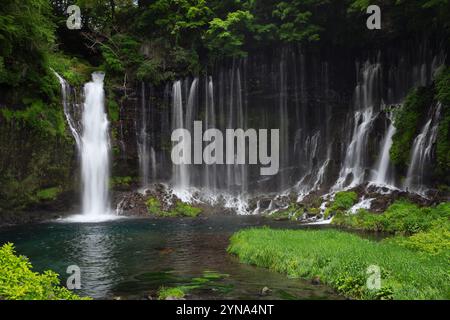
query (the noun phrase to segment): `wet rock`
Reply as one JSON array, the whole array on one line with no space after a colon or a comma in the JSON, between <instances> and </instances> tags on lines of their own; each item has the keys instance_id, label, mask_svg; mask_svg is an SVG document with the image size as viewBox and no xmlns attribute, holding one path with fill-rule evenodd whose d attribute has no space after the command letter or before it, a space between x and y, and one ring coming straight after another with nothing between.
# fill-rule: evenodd
<instances>
[{"instance_id":1,"label":"wet rock","mask_svg":"<svg viewBox=\"0 0 450 320\"><path fill-rule=\"evenodd\" d=\"M272 290L267 287L264 287L261 291L261 295L264 296L270 295L272 291Z\"/></svg>"},{"instance_id":2,"label":"wet rock","mask_svg":"<svg viewBox=\"0 0 450 320\"><path fill-rule=\"evenodd\" d=\"M321 284L321 280L319 276L317 276L315 277L311 280L311 283L314 285L319 285Z\"/></svg>"}]
</instances>

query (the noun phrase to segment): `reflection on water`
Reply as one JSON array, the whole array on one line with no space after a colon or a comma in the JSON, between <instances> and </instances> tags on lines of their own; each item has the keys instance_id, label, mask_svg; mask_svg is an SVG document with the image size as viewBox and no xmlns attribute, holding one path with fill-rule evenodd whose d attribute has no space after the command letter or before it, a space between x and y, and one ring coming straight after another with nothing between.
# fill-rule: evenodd
<instances>
[{"instance_id":1,"label":"reflection on water","mask_svg":"<svg viewBox=\"0 0 450 320\"><path fill-rule=\"evenodd\" d=\"M221 281L220 285L230 289L225 291L209 289L193 291L190 298L227 299L231 298L242 299L289 299L315 299L340 298L328 287L313 285L309 282L297 279L290 279L283 275L263 269L241 264L226 252L229 236L238 229L270 223L255 217L229 217L221 216L200 219L163 219L159 220L145 219L138 220L128 219L93 224L55 223L10 227L0 229L0 243L14 242L18 253L28 256L37 271L52 269L59 273L64 284L69 275L65 273L68 266L77 264L81 269L81 282L82 288L78 293L102 299L108 299L118 296L131 299L141 299L150 295L154 296L159 287L182 285L194 278L201 276L206 269L230 275ZM267 297L260 296L261 289L266 286L272 289L272 295ZM281 222L271 222L276 227L287 226Z\"/></svg>"}]
</instances>

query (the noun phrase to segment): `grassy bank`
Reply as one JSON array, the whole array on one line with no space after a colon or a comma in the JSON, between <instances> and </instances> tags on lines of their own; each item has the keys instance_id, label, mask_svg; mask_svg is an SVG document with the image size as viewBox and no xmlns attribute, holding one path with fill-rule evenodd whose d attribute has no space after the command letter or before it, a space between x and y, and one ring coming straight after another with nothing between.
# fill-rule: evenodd
<instances>
[{"instance_id":1,"label":"grassy bank","mask_svg":"<svg viewBox=\"0 0 450 320\"><path fill-rule=\"evenodd\" d=\"M374 214L362 209L356 214L349 214L345 212L341 212L336 215L333 220L333 224L343 227L369 231L376 231L411 235L416 233L429 231L436 226L446 226L450 231L450 202L443 203L433 207L421 207L409 202L401 200L396 202L392 205L382 214Z\"/></svg>"},{"instance_id":2,"label":"grassy bank","mask_svg":"<svg viewBox=\"0 0 450 320\"><path fill-rule=\"evenodd\" d=\"M266 228L240 230L232 236L228 252L237 255L242 262L268 268L280 272L292 277L310 278L319 277L324 282L346 296L361 299L450 299L450 274L448 270L448 255L430 255L418 250L412 250L397 243L388 241L378 242L373 242L348 233L334 230L274 230ZM373 265L380 267L381 271L381 288L377 290L369 290L366 284L368 277L367 268Z\"/></svg>"}]
</instances>

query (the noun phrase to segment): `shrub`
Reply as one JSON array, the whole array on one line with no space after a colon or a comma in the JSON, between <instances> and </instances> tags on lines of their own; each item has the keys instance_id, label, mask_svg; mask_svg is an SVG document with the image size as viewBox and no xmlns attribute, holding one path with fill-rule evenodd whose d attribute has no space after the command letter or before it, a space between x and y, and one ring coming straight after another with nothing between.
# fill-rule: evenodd
<instances>
[{"instance_id":1,"label":"shrub","mask_svg":"<svg viewBox=\"0 0 450 320\"><path fill-rule=\"evenodd\" d=\"M348 215L344 213L340 213L334 218L332 223L336 225L341 226L371 231L379 231L393 233L414 234L420 232L429 230L434 224L439 223L449 226L450 210L450 202L443 203L435 207L425 207L421 208L414 204L404 200L400 200L391 205L383 214L374 214L362 209L356 215Z\"/></svg>"},{"instance_id":2,"label":"shrub","mask_svg":"<svg viewBox=\"0 0 450 320\"><path fill-rule=\"evenodd\" d=\"M16 256L13 245L11 244L5 244L0 249L0 299L15 300L71 300L88 299L86 298L81 298L71 292L67 289L59 285L58 275L51 271L46 271L41 274L32 271L32 265L25 256Z\"/></svg>"}]
</instances>

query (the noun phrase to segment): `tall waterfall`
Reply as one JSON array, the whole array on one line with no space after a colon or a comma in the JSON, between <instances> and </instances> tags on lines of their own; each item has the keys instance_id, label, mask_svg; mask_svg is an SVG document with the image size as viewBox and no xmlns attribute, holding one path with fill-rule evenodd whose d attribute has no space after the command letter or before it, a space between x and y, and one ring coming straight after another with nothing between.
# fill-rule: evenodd
<instances>
[{"instance_id":1,"label":"tall waterfall","mask_svg":"<svg viewBox=\"0 0 450 320\"><path fill-rule=\"evenodd\" d=\"M109 125L104 106L103 73L92 73L92 82L86 83L84 87L84 94L85 100L82 109L78 111L78 106L76 102L71 101L71 87L62 77L55 73L61 85L64 111L71 132L75 140L81 160L82 200L82 214L70 217L66 220L78 222L93 222L115 218L111 214L108 191L109 177L110 146L108 133ZM83 112L82 113L78 122L74 116L79 111Z\"/></svg>"},{"instance_id":2,"label":"tall waterfall","mask_svg":"<svg viewBox=\"0 0 450 320\"><path fill-rule=\"evenodd\" d=\"M364 182L367 168L367 159L366 159L368 135L374 120L374 110L376 107L379 87L380 75L380 64L372 64L366 62L361 73L362 77L355 90L355 104L356 110L354 114L353 124L353 132L350 144L347 149L345 160L338 179L333 189L339 190L345 187L350 188L354 187Z\"/></svg>"},{"instance_id":3,"label":"tall waterfall","mask_svg":"<svg viewBox=\"0 0 450 320\"><path fill-rule=\"evenodd\" d=\"M420 133L414 141L411 154L410 165L408 170L407 177L403 187L409 191L415 192L420 194L425 192L426 190L424 185L432 154L433 147L436 140L439 125L439 121L442 105L438 103L431 109L431 115Z\"/></svg>"},{"instance_id":4,"label":"tall waterfall","mask_svg":"<svg viewBox=\"0 0 450 320\"><path fill-rule=\"evenodd\" d=\"M109 167L109 155L110 147L108 130L109 126L104 106L104 93L103 86L104 74L95 72L92 76L92 82L85 84L85 97L84 110L82 118L83 132L81 139L81 162L83 190L83 215L90 220L96 220L101 219L110 213L110 209L108 201Z\"/></svg>"},{"instance_id":5,"label":"tall waterfall","mask_svg":"<svg viewBox=\"0 0 450 320\"><path fill-rule=\"evenodd\" d=\"M390 123L386 134L382 142L381 148L381 152L378 159L376 164L376 168L372 176L372 182L377 185L386 186L392 186L396 184L393 178L392 172L391 172L393 168L390 159L390 150L392 146L393 142L393 137L396 131L396 129L393 122L392 115L389 116Z\"/></svg>"},{"instance_id":6,"label":"tall waterfall","mask_svg":"<svg viewBox=\"0 0 450 320\"><path fill-rule=\"evenodd\" d=\"M173 115L172 124L172 130L178 129L185 128L184 124L183 109L182 88L181 81L176 81L173 85L173 102L172 106L173 110L172 117ZM173 182L175 191L185 192L189 186L189 166L186 164L177 165L173 164ZM186 139L189 137L183 136L181 143L185 144L185 150L190 147L190 139ZM186 157L183 153L182 157Z\"/></svg>"},{"instance_id":7,"label":"tall waterfall","mask_svg":"<svg viewBox=\"0 0 450 320\"><path fill-rule=\"evenodd\" d=\"M143 82L141 85L141 120L139 133L138 138L138 152L141 183L142 189L148 186L149 182L150 156L148 140L147 125L147 106L145 96L145 85Z\"/></svg>"}]
</instances>

